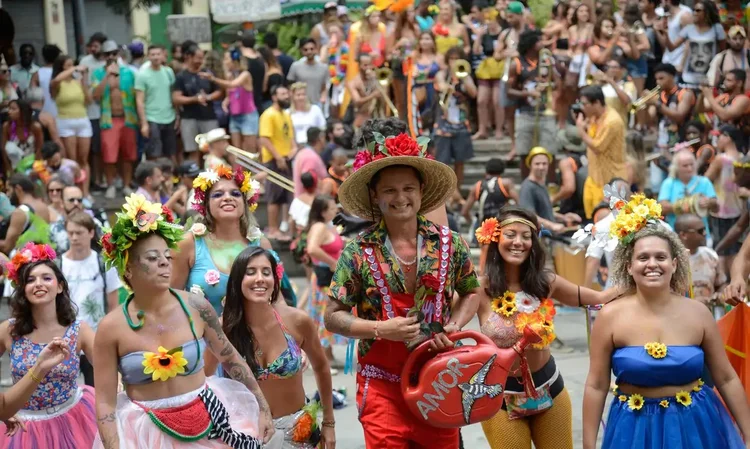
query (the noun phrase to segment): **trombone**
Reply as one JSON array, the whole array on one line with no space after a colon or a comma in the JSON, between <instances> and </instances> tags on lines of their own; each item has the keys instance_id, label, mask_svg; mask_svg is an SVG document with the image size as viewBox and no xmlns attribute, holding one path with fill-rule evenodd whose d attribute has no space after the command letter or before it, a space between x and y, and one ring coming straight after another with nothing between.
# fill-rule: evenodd
<instances>
[{"instance_id":1,"label":"trombone","mask_svg":"<svg viewBox=\"0 0 750 449\"><path fill-rule=\"evenodd\" d=\"M385 103L388 108L391 112L393 117L399 117L398 111L397 109L385 91L390 85L392 81L392 70L386 67L376 69L375 76L377 82L375 86L380 92Z\"/></svg>"},{"instance_id":2,"label":"trombone","mask_svg":"<svg viewBox=\"0 0 750 449\"><path fill-rule=\"evenodd\" d=\"M458 59L452 63L451 70L451 77L455 77L460 81L470 75L470 63L463 59ZM450 98L455 91L455 86L451 83L439 100L439 104L442 109L444 114L447 114L448 104Z\"/></svg>"},{"instance_id":3,"label":"trombone","mask_svg":"<svg viewBox=\"0 0 750 449\"><path fill-rule=\"evenodd\" d=\"M263 165L257 162L258 154L253 154L240 149L229 144L226 150L238 156L238 162L244 167L248 169L255 174L263 172L269 175L267 179L280 187L294 193L294 184L291 180ZM205 148L207 141L205 134L200 134L195 137L195 141L201 149Z\"/></svg>"},{"instance_id":4,"label":"trombone","mask_svg":"<svg viewBox=\"0 0 750 449\"><path fill-rule=\"evenodd\" d=\"M656 87L649 91L645 94L637 99L632 103L629 110L633 113L640 111L648 106L648 103L654 98L660 94L661 90L660 86L656 86Z\"/></svg>"},{"instance_id":5,"label":"trombone","mask_svg":"<svg viewBox=\"0 0 750 449\"><path fill-rule=\"evenodd\" d=\"M538 60L538 85L546 90L544 94L545 109L541 114L545 116L555 116L557 115L552 106L553 70L554 59L551 50L543 48L539 51ZM532 141L532 147L539 145L540 108L542 100L541 96L536 102L534 118L534 123Z\"/></svg>"},{"instance_id":6,"label":"trombone","mask_svg":"<svg viewBox=\"0 0 750 449\"><path fill-rule=\"evenodd\" d=\"M509 78L510 66L512 62L512 57L506 57L505 61L504 70L501 80L503 83L507 83L507 82ZM509 39L507 49L514 47L515 43L512 39Z\"/></svg>"}]
</instances>

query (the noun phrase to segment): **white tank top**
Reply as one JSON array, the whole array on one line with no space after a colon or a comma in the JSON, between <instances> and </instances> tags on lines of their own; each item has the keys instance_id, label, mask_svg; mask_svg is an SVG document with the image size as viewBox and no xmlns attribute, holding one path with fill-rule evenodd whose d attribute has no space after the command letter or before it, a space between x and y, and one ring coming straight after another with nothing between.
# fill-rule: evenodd
<instances>
[{"instance_id":1,"label":"white tank top","mask_svg":"<svg viewBox=\"0 0 750 449\"><path fill-rule=\"evenodd\" d=\"M38 77L41 90L42 90L44 102L42 111L49 113L55 118L57 118L57 109L56 104L51 97L49 88L51 79L52 71L52 67L41 67L38 72Z\"/></svg>"},{"instance_id":2,"label":"white tank top","mask_svg":"<svg viewBox=\"0 0 750 449\"><path fill-rule=\"evenodd\" d=\"M688 7L684 5L679 5L680 11L668 21L668 34L670 41L674 43L679 37L681 27L680 22L683 14L692 14L692 10ZM665 50L663 54L662 62L670 64L681 70L681 66L683 61L685 50L684 44L672 51Z\"/></svg>"}]
</instances>

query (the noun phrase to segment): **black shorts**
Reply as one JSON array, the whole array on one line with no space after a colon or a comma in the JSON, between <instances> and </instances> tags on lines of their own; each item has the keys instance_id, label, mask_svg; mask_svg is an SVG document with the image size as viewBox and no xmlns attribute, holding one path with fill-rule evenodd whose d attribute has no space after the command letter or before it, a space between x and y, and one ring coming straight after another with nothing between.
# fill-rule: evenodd
<instances>
[{"instance_id":1,"label":"black shorts","mask_svg":"<svg viewBox=\"0 0 750 449\"><path fill-rule=\"evenodd\" d=\"M732 226L737 222L738 218L730 218L728 219L709 216L709 228L713 241L715 247L726 235ZM738 254L741 248L743 239L739 238L736 242L717 254L720 256L732 256Z\"/></svg>"},{"instance_id":2,"label":"black shorts","mask_svg":"<svg viewBox=\"0 0 750 449\"><path fill-rule=\"evenodd\" d=\"M176 154L177 146L177 135L174 126L174 122L167 124L160 124L149 121L149 138L145 140L144 147L144 151L148 159L153 159L161 157L170 157Z\"/></svg>"},{"instance_id":3,"label":"black shorts","mask_svg":"<svg viewBox=\"0 0 750 449\"><path fill-rule=\"evenodd\" d=\"M265 193L268 204L279 205L289 205L292 201L294 193L279 186L275 183L267 179ZM265 164L266 167L283 176L291 180L292 179L291 166L291 161L287 160L287 171L281 171L279 170L275 160L270 161Z\"/></svg>"},{"instance_id":4,"label":"black shorts","mask_svg":"<svg viewBox=\"0 0 750 449\"><path fill-rule=\"evenodd\" d=\"M101 154L101 138L100 119L90 120L91 125L92 129L92 134L90 146L90 150L91 154Z\"/></svg>"}]
</instances>

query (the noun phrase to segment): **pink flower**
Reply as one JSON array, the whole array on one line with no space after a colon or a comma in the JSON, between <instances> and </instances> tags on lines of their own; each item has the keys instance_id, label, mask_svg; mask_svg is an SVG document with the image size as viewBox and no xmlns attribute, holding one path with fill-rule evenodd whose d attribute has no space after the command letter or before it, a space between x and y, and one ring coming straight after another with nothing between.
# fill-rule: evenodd
<instances>
[{"instance_id":1,"label":"pink flower","mask_svg":"<svg viewBox=\"0 0 750 449\"><path fill-rule=\"evenodd\" d=\"M357 170L368 163L372 161L372 156L370 152L366 150L362 150L355 155L355 159L352 166L353 172Z\"/></svg>"},{"instance_id":2,"label":"pink flower","mask_svg":"<svg viewBox=\"0 0 750 449\"><path fill-rule=\"evenodd\" d=\"M207 284L211 286L218 284L220 281L220 273L216 270L210 270L205 273L204 279Z\"/></svg>"},{"instance_id":3,"label":"pink flower","mask_svg":"<svg viewBox=\"0 0 750 449\"><path fill-rule=\"evenodd\" d=\"M276 275L279 280L283 277L284 273L284 267L283 263L279 262L276 267Z\"/></svg>"}]
</instances>

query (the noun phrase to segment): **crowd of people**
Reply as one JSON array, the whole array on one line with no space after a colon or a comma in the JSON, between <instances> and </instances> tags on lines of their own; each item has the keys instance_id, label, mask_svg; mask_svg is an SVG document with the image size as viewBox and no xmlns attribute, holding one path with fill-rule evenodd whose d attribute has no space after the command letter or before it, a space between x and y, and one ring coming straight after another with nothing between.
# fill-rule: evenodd
<instances>
[{"instance_id":1,"label":"crowd of people","mask_svg":"<svg viewBox=\"0 0 750 449\"><path fill-rule=\"evenodd\" d=\"M354 361L334 359L335 345L356 345L357 409L367 447L461 447L460 430L440 428L412 415L401 393L400 372L415 346L428 340L434 352L452 349L452 335L478 317L481 331L499 348L516 347L528 325L542 340L524 351L505 384L502 410L481 425L491 448L573 448L571 400L551 351L562 348L554 333L555 304L600 309L591 335L590 370L584 397L583 447L595 448L612 371L617 379L602 448L741 448L750 432L750 413L741 382L727 360L715 320L746 297L750 265L750 158L750 104L746 84L750 63L747 28L735 5L699 0L687 7L678 0L566 1L555 3L550 20L541 28L526 1L476 0L464 11L452 0L377 0L368 5L356 21L345 6L330 1L309 36L298 36L299 60L280 51L276 33L247 31L219 52L190 41L171 45L118 44L101 33L92 34L80 61L49 43L40 50L22 42L18 62L0 57L0 161L5 193L0 193L0 250L11 319L0 325L0 352L9 351L13 386L3 395L1 447L96 448L185 447L280 448L336 446L333 377ZM549 259L559 241L588 245L581 286L555 273ZM477 141L510 137L510 152L493 154L485 164L485 178L466 188L464 171ZM306 274L306 289L296 292L271 241L287 246ZM314 372L318 393L311 402L301 380L307 366ZM122 210L109 217L102 205L124 196ZM264 206L267 218L263 230L254 216ZM481 247L480 264L473 263L469 247ZM514 164L521 168L521 180L505 173Z\"/></svg>"}]
</instances>

